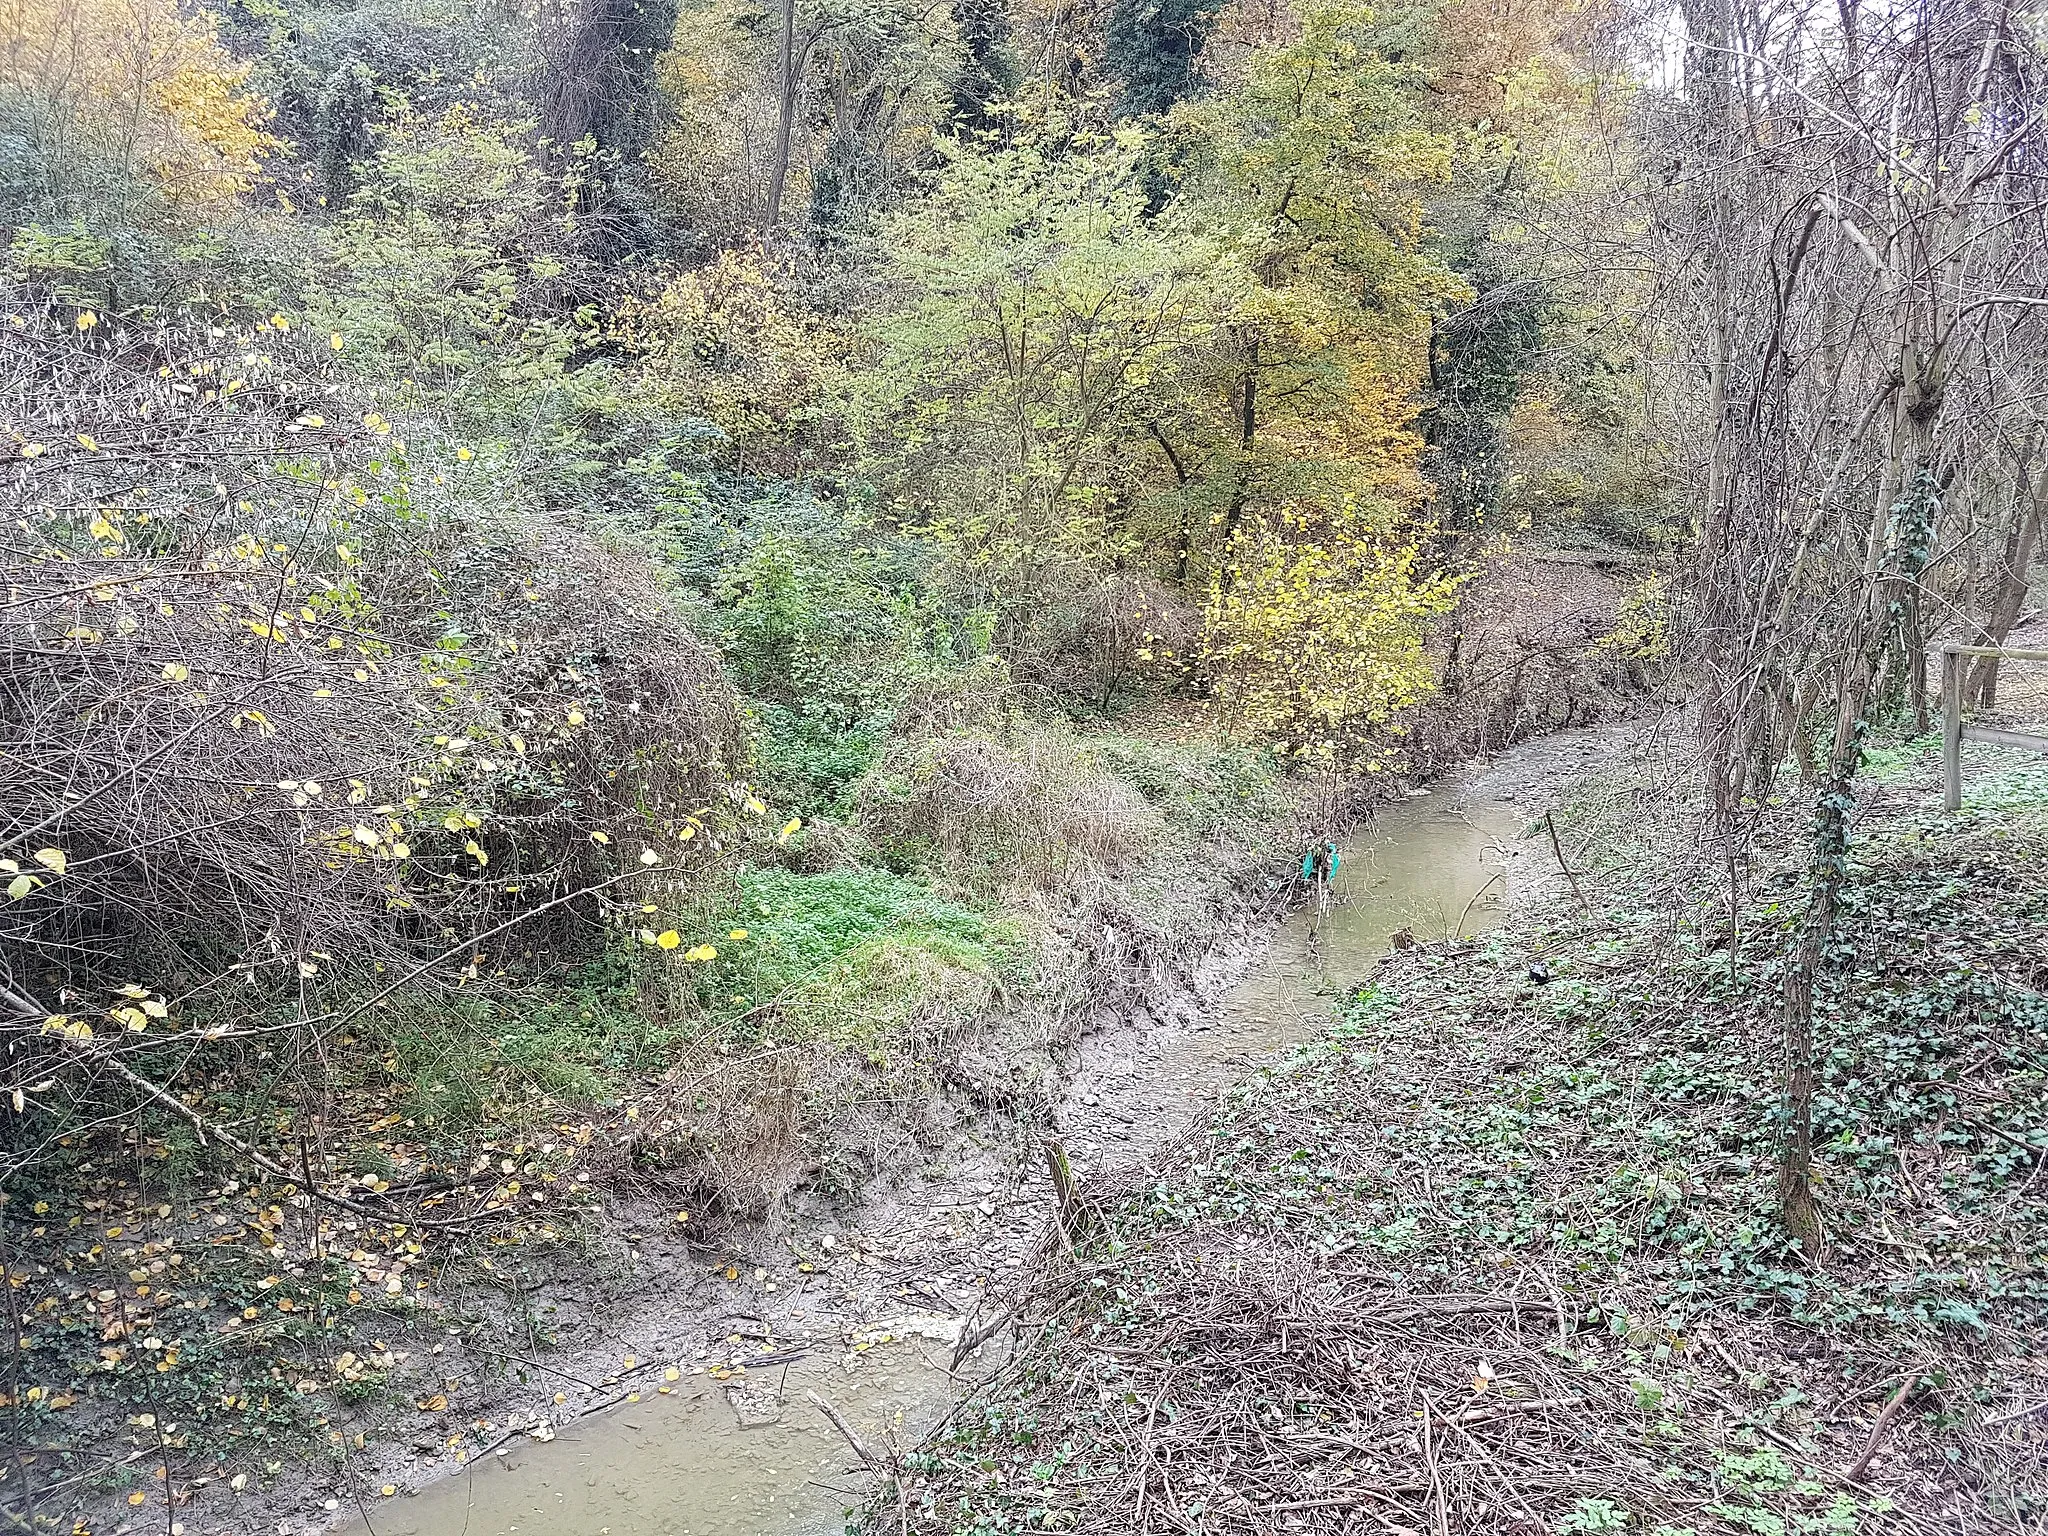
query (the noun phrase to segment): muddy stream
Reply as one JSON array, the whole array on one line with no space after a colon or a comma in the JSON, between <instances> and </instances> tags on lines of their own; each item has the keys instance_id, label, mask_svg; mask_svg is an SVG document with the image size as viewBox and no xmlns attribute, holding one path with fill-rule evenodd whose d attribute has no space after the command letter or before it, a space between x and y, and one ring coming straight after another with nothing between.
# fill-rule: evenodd
<instances>
[{"instance_id":1,"label":"muddy stream","mask_svg":"<svg viewBox=\"0 0 2048 1536\"><path fill-rule=\"evenodd\" d=\"M626 1356L617 1387L631 1399L551 1430L535 1427L413 1496L374 1501L345 1530L357 1536L833 1536L868 1489L855 1457L816 1402L827 1401L870 1446L908 1448L942 1418L966 1383L944 1371L965 1317L1020 1269L1052 1199L1043 1170L1014 1155L970 1147L946 1169L925 1169L851 1220L820 1211L804 1243L807 1270L785 1252L772 1276L766 1261L696 1308L695 1329L654 1365ZM1615 752L1626 735L1611 728L1543 738L1384 809L1346 843L1330 909L1295 911L1250 964L1229 966L1205 1005L1091 1035L1057 1119L1078 1173L1136 1163L1171 1146L1205 1102L1270 1055L1316 1032L1337 993L1365 978L1403 929L1424 941L1485 930L1557 868L1539 819L1565 782ZM678 1276L677 1292L701 1293L703 1280Z\"/></svg>"}]
</instances>

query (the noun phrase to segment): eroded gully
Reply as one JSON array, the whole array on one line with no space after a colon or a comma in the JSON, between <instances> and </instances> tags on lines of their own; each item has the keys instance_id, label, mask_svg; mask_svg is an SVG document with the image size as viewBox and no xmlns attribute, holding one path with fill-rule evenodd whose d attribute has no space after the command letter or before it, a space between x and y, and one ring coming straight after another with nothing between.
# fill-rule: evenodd
<instances>
[{"instance_id":1,"label":"eroded gully","mask_svg":"<svg viewBox=\"0 0 2048 1536\"><path fill-rule=\"evenodd\" d=\"M505 1445L412 1496L372 1500L348 1530L367 1536L826 1536L869 1491L856 1457L819 1404L823 1401L871 1448L908 1447L942 1417L968 1382L944 1370L964 1320L1023 1266L1054 1198L1044 1169L994 1141L913 1175L851 1218L820 1208L772 1262L695 1265L676 1284L690 1297L665 1348L618 1358L618 1405L559 1426L534 1413ZM1383 810L1347 842L1330 910L1294 912L1252 964L1218 976L1207 1004L1088 1037L1057 1120L1079 1177L1149 1161L1174 1146L1205 1103L1268 1056L1316 1032L1338 992L1365 978L1403 929L1424 941L1484 930L1556 868L1546 837L1525 836L1568 782L1620 749L1626 728L1600 728L1534 741Z\"/></svg>"}]
</instances>

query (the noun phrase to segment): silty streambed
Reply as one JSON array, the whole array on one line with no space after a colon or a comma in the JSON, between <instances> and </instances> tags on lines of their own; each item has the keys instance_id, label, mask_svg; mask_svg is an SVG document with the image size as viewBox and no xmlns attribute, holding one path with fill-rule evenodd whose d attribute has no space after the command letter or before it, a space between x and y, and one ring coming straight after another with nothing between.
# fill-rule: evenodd
<instances>
[{"instance_id":1,"label":"silty streambed","mask_svg":"<svg viewBox=\"0 0 2048 1536\"><path fill-rule=\"evenodd\" d=\"M541 1441L525 1433L415 1496L371 1501L347 1530L354 1536L819 1536L843 1531L846 1513L867 1495L868 1479L817 1401L830 1402L852 1432L875 1449L910 1447L951 1407L957 1388L943 1369L959 1326L989 1277L958 1281L976 1262L924 1255L939 1281L908 1290L871 1289L857 1307L851 1293L751 1340L733 1335L712 1351L681 1350L674 1362L633 1377L637 1399L571 1422ZM1138 1042L1089 1049L1059 1117L1079 1169L1134 1160L1169 1143L1205 1101L1268 1054L1311 1035L1326 1018L1333 995L1364 977L1404 929L1421 942L1480 931L1499 922L1508 892L1528 886L1552 856L1546 839L1521 840L1562 777L1612 753L1619 735L1597 730L1535 743L1429 793L1390 806L1346 844L1329 909L1294 911L1263 955L1201 1019L1141 1031ZM987 1183L933 1197L958 1201L980 1231L1037 1225L1045 1210L1042 1188L999 1194Z\"/></svg>"}]
</instances>

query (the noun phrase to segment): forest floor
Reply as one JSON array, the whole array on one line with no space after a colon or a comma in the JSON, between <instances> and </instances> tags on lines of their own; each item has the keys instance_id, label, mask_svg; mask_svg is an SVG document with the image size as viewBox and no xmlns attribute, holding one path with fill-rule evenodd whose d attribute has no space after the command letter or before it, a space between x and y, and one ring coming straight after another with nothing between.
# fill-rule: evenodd
<instances>
[{"instance_id":1,"label":"forest floor","mask_svg":"<svg viewBox=\"0 0 2048 1536\"><path fill-rule=\"evenodd\" d=\"M1747 1531L1759 1535L2037 1530L2048 1513L2048 885L2048 763L1974 749L1964 812L1942 813L1933 738L1874 753L1858 817L1845 922L1819 1004L1818 1191L1828 1230L1825 1257L1807 1264L1773 1223L1776 977L1797 913L1803 827L1789 805L1765 817L1758 870L1732 932L1721 877L1672 786L1684 780L1653 750L1606 775L1555 818L1576 883L1487 937L1400 952L1343 1003L1326 1035L1249 1079L1178 1152L1088 1195L1019 1295L1016 1350L911 1458L873 1531L1558 1533Z\"/></svg>"}]
</instances>

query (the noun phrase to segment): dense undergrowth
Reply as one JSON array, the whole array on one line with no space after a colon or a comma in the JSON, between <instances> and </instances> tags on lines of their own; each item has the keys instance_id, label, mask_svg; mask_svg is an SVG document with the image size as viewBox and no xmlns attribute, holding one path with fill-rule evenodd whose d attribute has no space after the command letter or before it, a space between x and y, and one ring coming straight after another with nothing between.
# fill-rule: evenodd
<instances>
[{"instance_id":1,"label":"dense undergrowth","mask_svg":"<svg viewBox=\"0 0 2048 1536\"><path fill-rule=\"evenodd\" d=\"M1382 964L1317 1043L1245 1084L1157 1183L1101 1192L1027 1303L1018 1356L906 1465L910 1526L931 1531L1476 1529L1809 1532L2026 1529L2043 1515L2040 1334L2048 1322L2048 1201L2048 801L2038 769L1978 772L1961 816L1940 813L1927 741L1887 752L1859 822L1844 923L1821 992L1816 1191L1828 1230L1824 1257L1809 1264L1775 1218L1775 975L1799 901L1793 872L1758 879L1732 949L1724 908L1686 872L1687 826L1644 784L1613 786L1559 821L1594 850L1583 909L1560 887L1551 907L1479 942L1423 948Z\"/></svg>"},{"instance_id":2,"label":"dense undergrowth","mask_svg":"<svg viewBox=\"0 0 2048 1536\"><path fill-rule=\"evenodd\" d=\"M982 1120L1021 1136L1047 1106L1080 1031L1184 986L1204 956L1281 901L1301 848L1375 796L1464 750L1611 713L1658 682L1672 499L1597 311L1519 265L1522 133L1568 182L1593 71L1537 24L1519 44L1554 68L1506 93L1483 28L1316 3L1274 20L1212 79L1188 52L1209 26L1096 16L1101 50L1035 13L786 10L812 43L777 49L772 19L728 3L500 10L453 0L241 0L206 13L166 0L36 0L0 17L0 1068L0 1257L11 1311L0 1506L34 1531L222 1506L292 1513L309 1465L353 1470L406 1427L469 1456L520 1357L554 1347L528 1301L553 1276L602 1268L626 1208L714 1234L774 1213L793 1192L840 1200ZM1599 559L1560 584L1531 560L1554 544ZM490 1375L440 1377L451 1326Z\"/></svg>"}]
</instances>

